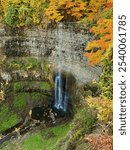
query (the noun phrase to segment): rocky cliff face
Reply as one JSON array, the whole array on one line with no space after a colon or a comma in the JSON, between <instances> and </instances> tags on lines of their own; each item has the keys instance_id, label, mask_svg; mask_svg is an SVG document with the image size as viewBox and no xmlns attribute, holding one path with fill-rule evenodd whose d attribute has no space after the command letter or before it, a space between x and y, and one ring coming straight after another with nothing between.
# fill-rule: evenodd
<instances>
[{"instance_id":1,"label":"rocky cliff face","mask_svg":"<svg viewBox=\"0 0 130 150\"><path fill-rule=\"evenodd\" d=\"M7 54L5 55L13 57L32 56L36 57L39 59L47 59L52 64L53 68L57 69L57 65L58 63L62 64L62 70L72 73L76 78L82 82L86 82L90 81L94 79L97 79L100 73L100 68L95 68L88 66L87 62L87 58L83 56L84 52L87 42L91 37L88 36L87 31L84 27L79 27L75 25L69 24L62 24L62 26L59 26L55 28L41 29L36 28L26 29L13 29L1 28L0 33L0 50L2 54ZM59 54L59 50L60 48L60 52Z\"/></svg>"},{"instance_id":2,"label":"rocky cliff face","mask_svg":"<svg viewBox=\"0 0 130 150\"><path fill-rule=\"evenodd\" d=\"M0 118L1 124L0 129L0 133L16 125L23 120L26 128L29 121L26 121L29 116L31 110L41 107L45 108L51 105L54 100L54 73L61 69L63 76L67 77L67 89L69 89L69 110L70 114L74 114L76 109L85 105L87 101L83 98L86 94L91 93L91 87L85 91L84 83L88 87L89 87L86 83L98 78L100 74L100 68L96 67L91 67L87 62L87 58L83 56L85 47L86 47L87 41L91 39L88 35L86 28L75 25L69 24L60 24L58 27L45 29L34 28L14 29L10 29L6 27L1 27L0 30L0 79L1 83L0 102ZM65 84L63 88L66 88Z\"/></svg>"}]
</instances>

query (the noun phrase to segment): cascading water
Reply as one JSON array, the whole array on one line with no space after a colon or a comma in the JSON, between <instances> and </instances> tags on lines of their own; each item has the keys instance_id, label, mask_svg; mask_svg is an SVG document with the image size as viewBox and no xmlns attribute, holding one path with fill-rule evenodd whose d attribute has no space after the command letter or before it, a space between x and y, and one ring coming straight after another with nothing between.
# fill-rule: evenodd
<instances>
[{"instance_id":1,"label":"cascading water","mask_svg":"<svg viewBox=\"0 0 130 150\"><path fill-rule=\"evenodd\" d=\"M67 87L67 83L66 79L63 79L62 75L59 71L57 74L56 72L55 81L55 98L54 107L59 110L61 110L65 112L67 112L68 106L68 94Z\"/></svg>"},{"instance_id":2,"label":"cascading water","mask_svg":"<svg viewBox=\"0 0 130 150\"><path fill-rule=\"evenodd\" d=\"M67 77L64 77L64 79L61 72L62 66L62 54L61 52L63 48L62 43L63 43L63 39L64 35L63 37L62 26L64 25L60 24L59 23L57 35L58 35L58 43L56 47L57 53L56 63L58 68L57 72L55 76L55 83L54 96L55 94L54 99L54 108L59 109L57 110L62 110L63 112L67 112L68 108L68 96L67 81Z\"/></svg>"}]
</instances>

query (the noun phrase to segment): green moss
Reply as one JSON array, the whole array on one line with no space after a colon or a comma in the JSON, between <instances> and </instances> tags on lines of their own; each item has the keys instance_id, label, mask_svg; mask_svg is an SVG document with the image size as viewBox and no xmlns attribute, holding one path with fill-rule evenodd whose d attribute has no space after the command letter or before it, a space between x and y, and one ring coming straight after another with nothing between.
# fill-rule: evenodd
<instances>
[{"instance_id":1,"label":"green moss","mask_svg":"<svg viewBox=\"0 0 130 150\"><path fill-rule=\"evenodd\" d=\"M18 82L14 83L13 88L14 86L14 92L21 91L23 91L27 89L37 89L46 90L50 90L51 86L50 86L49 82L42 81L40 82L35 81L32 81L28 82Z\"/></svg>"},{"instance_id":2,"label":"green moss","mask_svg":"<svg viewBox=\"0 0 130 150\"><path fill-rule=\"evenodd\" d=\"M0 144L0 149L5 150L13 150L14 148L14 144L13 144L9 141L4 142L1 146Z\"/></svg>"},{"instance_id":3,"label":"green moss","mask_svg":"<svg viewBox=\"0 0 130 150\"><path fill-rule=\"evenodd\" d=\"M16 109L20 110L24 108L25 108L27 99L29 96L29 94L27 93L17 93L19 94L15 94L13 104Z\"/></svg>"},{"instance_id":4,"label":"green moss","mask_svg":"<svg viewBox=\"0 0 130 150\"><path fill-rule=\"evenodd\" d=\"M15 94L14 98L13 105L15 108L15 109L19 110L23 110L26 106L28 100L31 101L39 101L44 99L47 97L42 93L33 92L31 93L26 93L22 92L24 93L19 93Z\"/></svg>"},{"instance_id":5,"label":"green moss","mask_svg":"<svg viewBox=\"0 0 130 150\"><path fill-rule=\"evenodd\" d=\"M49 66L48 62L44 60L42 63L44 64L42 64L44 71L48 71L49 70Z\"/></svg>"},{"instance_id":6,"label":"green moss","mask_svg":"<svg viewBox=\"0 0 130 150\"><path fill-rule=\"evenodd\" d=\"M18 119L18 116L16 114L12 114L8 113L7 117L6 115L4 119L3 117L3 121L2 119L1 122L0 131L3 131L13 126L17 123Z\"/></svg>"},{"instance_id":7,"label":"green moss","mask_svg":"<svg viewBox=\"0 0 130 150\"><path fill-rule=\"evenodd\" d=\"M9 128L17 123L17 120L18 118L16 114L12 114L9 110L9 108L7 104L5 104L1 107L0 114L0 123L1 123L0 127L0 131L3 131Z\"/></svg>"},{"instance_id":8,"label":"green moss","mask_svg":"<svg viewBox=\"0 0 130 150\"><path fill-rule=\"evenodd\" d=\"M10 60L8 63L8 67L11 69L20 69L23 65L24 67L24 63L21 58L19 59L15 58L17 59Z\"/></svg>"},{"instance_id":9,"label":"green moss","mask_svg":"<svg viewBox=\"0 0 130 150\"><path fill-rule=\"evenodd\" d=\"M26 62L25 67L29 69L36 68L42 67L41 66L41 61L35 58L29 57L26 59Z\"/></svg>"},{"instance_id":10,"label":"green moss","mask_svg":"<svg viewBox=\"0 0 130 150\"><path fill-rule=\"evenodd\" d=\"M45 90L49 90L51 88L49 83L47 82L41 82L40 85L40 89Z\"/></svg>"},{"instance_id":11,"label":"green moss","mask_svg":"<svg viewBox=\"0 0 130 150\"><path fill-rule=\"evenodd\" d=\"M31 57L27 57L25 58L13 59L8 62L8 65L10 69L22 69L27 70L36 69L40 69L41 67L41 61L35 58Z\"/></svg>"},{"instance_id":12,"label":"green moss","mask_svg":"<svg viewBox=\"0 0 130 150\"><path fill-rule=\"evenodd\" d=\"M14 92L16 92L20 90L24 90L24 89L29 87L29 82L17 82L15 83L14 84Z\"/></svg>"},{"instance_id":13,"label":"green moss","mask_svg":"<svg viewBox=\"0 0 130 150\"><path fill-rule=\"evenodd\" d=\"M32 101L35 101L40 100L46 97L42 94L44 93L38 93L34 92L30 94L30 97Z\"/></svg>"},{"instance_id":14,"label":"green moss","mask_svg":"<svg viewBox=\"0 0 130 150\"><path fill-rule=\"evenodd\" d=\"M0 112L0 120L2 120L6 117L9 112L9 109L7 104L6 104L2 106Z\"/></svg>"}]
</instances>

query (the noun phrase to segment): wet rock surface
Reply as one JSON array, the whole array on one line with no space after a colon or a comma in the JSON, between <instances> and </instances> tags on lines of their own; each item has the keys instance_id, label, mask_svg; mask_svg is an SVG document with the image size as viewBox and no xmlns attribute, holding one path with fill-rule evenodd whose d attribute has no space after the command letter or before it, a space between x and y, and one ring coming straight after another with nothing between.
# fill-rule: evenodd
<instances>
[{"instance_id":1,"label":"wet rock surface","mask_svg":"<svg viewBox=\"0 0 130 150\"><path fill-rule=\"evenodd\" d=\"M88 65L87 63L87 59L84 55L85 49L86 46L88 41L93 37L89 37L88 35L87 28L85 27L79 27L73 24L63 24L61 30L61 27L57 27L52 29L40 29L36 28L24 29L15 29L15 32L11 31L14 29L4 29L0 31L0 39L1 43L0 48L2 53L9 57L24 57L29 56L38 57L38 59L42 59L46 58L48 59L50 63L52 63L53 67L57 69L57 59L61 62L63 70L73 73L74 76L82 82L88 82L92 80L93 78L98 79L99 75L100 75L101 71L99 67L94 68ZM60 57L59 59L58 49L61 49ZM60 38L59 35L59 31L60 33Z\"/></svg>"}]
</instances>

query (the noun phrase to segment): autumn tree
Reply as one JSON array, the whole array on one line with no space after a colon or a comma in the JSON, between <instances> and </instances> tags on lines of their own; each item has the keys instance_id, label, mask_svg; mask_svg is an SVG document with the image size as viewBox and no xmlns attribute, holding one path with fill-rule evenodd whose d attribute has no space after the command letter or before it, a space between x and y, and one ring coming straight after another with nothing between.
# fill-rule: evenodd
<instances>
[{"instance_id":1,"label":"autumn tree","mask_svg":"<svg viewBox=\"0 0 130 150\"><path fill-rule=\"evenodd\" d=\"M113 86L112 75L113 70L112 65L113 67L112 54L113 49L112 46L112 23L113 25L112 16L112 1L110 0L100 0L94 1L96 0L90 0L88 6L88 8L86 20L91 23L90 33L92 33L92 37L91 41L88 42L85 55L88 59L91 65L100 65L102 69L102 73L97 82L97 86L99 87L100 91L101 94L97 97L91 97L87 98L87 102L90 108L92 109L96 109L97 111L97 117L99 121L107 125L109 124L111 129L112 125L112 118L113 106L112 108L113 102L112 103L113 93Z\"/></svg>"},{"instance_id":2,"label":"autumn tree","mask_svg":"<svg viewBox=\"0 0 130 150\"><path fill-rule=\"evenodd\" d=\"M75 0L77 1L69 0L50 0L50 2L49 6L46 10L46 14L50 20L55 21L53 22L68 21L77 21L81 19L82 17L86 16L86 10L87 2L85 2L81 0Z\"/></svg>"},{"instance_id":3,"label":"autumn tree","mask_svg":"<svg viewBox=\"0 0 130 150\"><path fill-rule=\"evenodd\" d=\"M0 4L1 10L3 12L0 12L4 19L3 20L9 25L13 27L17 27L30 25L33 24L35 25L40 24L41 20L43 19L44 13L45 8L47 8L49 3L49 1L47 0L1 0Z\"/></svg>"},{"instance_id":4,"label":"autumn tree","mask_svg":"<svg viewBox=\"0 0 130 150\"><path fill-rule=\"evenodd\" d=\"M88 7L88 15L87 17L88 21L94 21L95 23L90 30L91 33L93 33L94 39L95 40L90 41L87 46L85 56L87 56L89 60L89 61L92 65L99 64L100 64L101 60L103 59L104 55L108 49L112 46L112 27L113 23L112 18L112 1L110 0L96 0L98 1L91 0Z\"/></svg>"},{"instance_id":5,"label":"autumn tree","mask_svg":"<svg viewBox=\"0 0 130 150\"><path fill-rule=\"evenodd\" d=\"M97 116L98 120L104 123L105 124L109 124L111 123L110 127L112 126L112 122L113 106L113 100L112 102L113 96L113 76L112 78L113 73L112 73L113 71L112 66L113 68L112 61L112 47L110 47L107 51L101 63L102 63L102 73L97 83L98 88L99 87L101 95L100 93L99 97L88 97L87 100L87 104L88 104L90 108L98 110L97 111Z\"/></svg>"}]
</instances>

